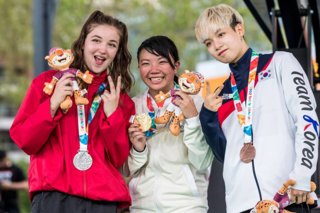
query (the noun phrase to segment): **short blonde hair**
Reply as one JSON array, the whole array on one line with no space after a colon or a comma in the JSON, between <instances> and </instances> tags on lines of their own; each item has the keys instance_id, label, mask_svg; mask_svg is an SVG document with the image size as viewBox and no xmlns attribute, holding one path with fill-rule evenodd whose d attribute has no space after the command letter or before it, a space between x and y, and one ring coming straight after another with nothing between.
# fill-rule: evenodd
<instances>
[{"instance_id":1,"label":"short blonde hair","mask_svg":"<svg viewBox=\"0 0 320 213\"><path fill-rule=\"evenodd\" d=\"M214 33L219 29L230 26L233 29L235 29L235 26L240 23L244 26L244 22L242 16L239 14L240 13L230 6L225 4L221 4L214 6L206 9L201 13L196 23L195 28L195 32L197 40L202 43L207 39Z\"/></svg>"}]
</instances>

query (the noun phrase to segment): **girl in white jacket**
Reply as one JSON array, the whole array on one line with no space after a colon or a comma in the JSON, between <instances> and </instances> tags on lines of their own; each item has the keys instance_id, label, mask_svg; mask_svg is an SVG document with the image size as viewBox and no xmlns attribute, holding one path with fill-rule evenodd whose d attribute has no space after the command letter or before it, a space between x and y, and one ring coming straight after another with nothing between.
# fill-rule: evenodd
<instances>
[{"instance_id":1,"label":"girl in white jacket","mask_svg":"<svg viewBox=\"0 0 320 213\"><path fill-rule=\"evenodd\" d=\"M182 97L173 101L181 110L186 119L182 124L183 129L179 135L175 136L170 133L168 126L164 125L157 125L153 122L151 130L146 133L142 132L137 124L132 124L129 129L129 136L133 146L130 152L128 163L131 178L129 184L130 191L132 199L131 213L139 212L140 213L154 212L169 213L205 213L208 211L207 194L209 171L213 158L213 154L205 141L200 124L198 113L202 105L202 101L201 97L197 95L192 97L180 91L174 94ZM164 36L153 36L144 41L138 49L137 53L140 76L148 88L145 92L133 98L135 105L137 114L146 113L150 115L153 119L157 116L162 115L172 100L168 98L161 104L156 104L154 97L161 91L165 93L169 91L175 87L175 81L177 72L180 66L179 58L177 49L173 41Z\"/></svg>"}]
</instances>

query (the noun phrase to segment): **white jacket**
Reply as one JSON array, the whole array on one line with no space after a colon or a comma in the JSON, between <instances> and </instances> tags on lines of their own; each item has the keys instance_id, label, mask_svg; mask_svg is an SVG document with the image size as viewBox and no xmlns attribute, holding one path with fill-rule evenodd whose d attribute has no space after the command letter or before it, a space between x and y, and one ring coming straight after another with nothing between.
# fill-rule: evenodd
<instances>
[{"instance_id":1,"label":"white jacket","mask_svg":"<svg viewBox=\"0 0 320 213\"><path fill-rule=\"evenodd\" d=\"M130 208L130 213L149 213L153 212L162 213L204 213L208 212L207 195L208 181L210 168L213 158L212 152L205 141L200 125L199 116L189 119L184 122L184 131L178 136L173 136L167 127L159 126L158 132L147 140L147 148L142 152L137 152L132 147L128 161L130 173L133 177L129 183L130 192L132 199L132 205ZM147 113L148 109L146 104L147 92L133 98L136 108L136 113ZM153 106L158 114L162 115L172 98L166 100L163 108L159 112L153 99ZM198 109L200 109L202 104L202 100L200 96L193 96L194 100Z\"/></svg>"},{"instance_id":2,"label":"white jacket","mask_svg":"<svg viewBox=\"0 0 320 213\"><path fill-rule=\"evenodd\" d=\"M253 107L253 143L256 149L256 156L254 160L255 172L261 192L262 198L272 200L274 195L289 178L293 179L297 182L294 188L310 192L310 181L312 175L315 171L318 157L318 143L319 125L316 113L316 103L306 75L296 58L291 53L283 52L275 52L271 60L262 71L257 72L258 81L255 87ZM237 113L231 99L223 104L218 111L218 115L221 127L226 143L223 173L226 189L227 213L238 213L253 208L259 200L258 188L256 184L252 167L252 163L243 163L240 159L240 151L244 142L244 133L237 119ZM218 130L212 130L213 123L208 120L216 116L213 112L203 108L200 114L201 121L204 132L208 139L220 134ZM211 147L223 141L208 140ZM231 86L229 81L225 86L223 93ZM249 63L251 54L249 51L246 59ZM239 69L236 73L247 72ZM236 65L241 66L241 62Z\"/></svg>"}]
</instances>

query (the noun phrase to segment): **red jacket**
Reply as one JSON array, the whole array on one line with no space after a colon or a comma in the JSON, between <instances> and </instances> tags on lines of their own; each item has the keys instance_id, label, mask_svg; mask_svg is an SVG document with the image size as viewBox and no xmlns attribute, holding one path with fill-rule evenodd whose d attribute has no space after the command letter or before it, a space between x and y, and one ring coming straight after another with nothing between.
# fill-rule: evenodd
<instances>
[{"instance_id":1,"label":"red jacket","mask_svg":"<svg viewBox=\"0 0 320 213\"><path fill-rule=\"evenodd\" d=\"M28 174L30 195L32 197L36 191L48 191L55 190L74 195L94 200L113 201L126 205L130 203L130 197L127 186L120 173L119 169L126 160L129 154L129 148L130 146L127 131L130 116L135 113L134 104L128 95L124 93L120 96L119 106L112 115L106 118L103 108L103 101L102 101L96 114L89 127L88 153L92 156L93 162L91 168L86 171L79 171L73 165L73 158L79 149L79 143L77 113L77 108L75 102L65 115L59 108L54 118L51 117L50 110L50 97L43 92L44 82L50 82L52 77L57 72L52 70L43 73L34 79L17 114L10 131L10 135L17 145L30 156L30 165ZM89 85L87 97L90 102L85 108L86 112L86 121L87 123L89 109L91 105L93 97L99 86L106 78L106 74L99 76L94 76L93 82Z\"/></svg>"}]
</instances>

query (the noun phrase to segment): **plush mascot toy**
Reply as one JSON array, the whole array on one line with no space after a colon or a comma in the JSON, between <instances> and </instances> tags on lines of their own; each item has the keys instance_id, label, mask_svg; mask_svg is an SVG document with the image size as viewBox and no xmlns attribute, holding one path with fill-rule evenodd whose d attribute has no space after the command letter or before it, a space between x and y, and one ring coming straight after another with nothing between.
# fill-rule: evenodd
<instances>
[{"instance_id":1,"label":"plush mascot toy","mask_svg":"<svg viewBox=\"0 0 320 213\"><path fill-rule=\"evenodd\" d=\"M155 118L155 123L160 124L166 124L170 121L169 129L172 134L176 136L180 135L180 122L184 120L184 117L179 107L173 104L173 100L180 97L175 95L175 91L180 90L187 94L193 95L197 94L200 90L202 86L204 81L204 77L199 73L195 72L191 72L185 69L185 72L179 76L178 82L180 87L177 86L173 89L167 93L160 92L159 94L155 96L155 102L159 103L163 102L166 98L172 97L172 100L165 112L162 116Z\"/></svg>"},{"instance_id":2,"label":"plush mascot toy","mask_svg":"<svg viewBox=\"0 0 320 213\"><path fill-rule=\"evenodd\" d=\"M273 199L274 200L265 200L259 201L256 205L254 209L252 209L250 213L290 213L290 211L283 209L286 207L291 204L293 203L291 202L290 201L290 197L288 191L289 189L290 191L290 187L295 185L295 181L290 179L281 187L281 188L276 194ZM314 192L316 188L316 184L312 181L310 185L311 192ZM314 199L310 197L307 201L307 204L314 204Z\"/></svg>"},{"instance_id":3,"label":"plush mascot toy","mask_svg":"<svg viewBox=\"0 0 320 213\"><path fill-rule=\"evenodd\" d=\"M74 93L75 101L76 105L84 105L88 104L88 100L84 97L81 97L87 92L84 90L80 91L76 78L77 77L83 80L86 83L91 85L93 77L87 70L84 74L79 70L73 68L69 68L74 59L74 57L70 49L65 50L61 48L50 48L49 55L44 58L48 61L49 66L58 71L52 78L50 83L46 82L43 90L46 94L51 95L53 91L54 87L59 79L66 73L70 73L74 76L72 80L72 85ZM71 96L67 96L64 101L60 104L60 108L66 113L72 105L72 101L70 97Z\"/></svg>"}]
</instances>

